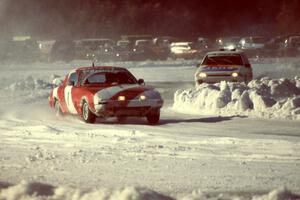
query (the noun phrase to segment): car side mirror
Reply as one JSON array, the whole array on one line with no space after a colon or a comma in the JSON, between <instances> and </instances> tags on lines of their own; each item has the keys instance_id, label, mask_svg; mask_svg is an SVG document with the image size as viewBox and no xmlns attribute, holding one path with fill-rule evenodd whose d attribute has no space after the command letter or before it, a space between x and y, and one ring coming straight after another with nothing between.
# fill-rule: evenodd
<instances>
[{"instance_id":1,"label":"car side mirror","mask_svg":"<svg viewBox=\"0 0 300 200\"><path fill-rule=\"evenodd\" d=\"M144 79L138 79L138 84L140 85L144 85L145 84Z\"/></svg>"},{"instance_id":2,"label":"car side mirror","mask_svg":"<svg viewBox=\"0 0 300 200\"><path fill-rule=\"evenodd\" d=\"M199 68L201 64L197 64L196 67Z\"/></svg>"},{"instance_id":3,"label":"car side mirror","mask_svg":"<svg viewBox=\"0 0 300 200\"><path fill-rule=\"evenodd\" d=\"M251 68L251 65L249 63L247 64L244 65L248 68Z\"/></svg>"}]
</instances>

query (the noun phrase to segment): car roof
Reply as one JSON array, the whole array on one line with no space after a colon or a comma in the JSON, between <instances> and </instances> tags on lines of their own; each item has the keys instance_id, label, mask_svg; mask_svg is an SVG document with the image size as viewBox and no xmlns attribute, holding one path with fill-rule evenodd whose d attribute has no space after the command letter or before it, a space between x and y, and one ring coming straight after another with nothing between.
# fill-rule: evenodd
<instances>
[{"instance_id":1,"label":"car roof","mask_svg":"<svg viewBox=\"0 0 300 200\"><path fill-rule=\"evenodd\" d=\"M186 45L190 45L193 43L191 42L173 42L172 41L171 46L177 46Z\"/></svg>"},{"instance_id":2,"label":"car roof","mask_svg":"<svg viewBox=\"0 0 300 200\"><path fill-rule=\"evenodd\" d=\"M239 50L235 51L232 51L229 50L225 51L216 51L208 52L207 55L234 55L232 54L240 55L244 55L244 52Z\"/></svg>"},{"instance_id":3,"label":"car roof","mask_svg":"<svg viewBox=\"0 0 300 200\"><path fill-rule=\"evenodd\" d=\"M110 66L87 66L85 67L80 67L75 69L75 71L79 71L90 70L113 70L111 71L116 70L116 71L119 70L126 70L126 71L128 70L122 67Z\"/></svg>"}]
</instances>

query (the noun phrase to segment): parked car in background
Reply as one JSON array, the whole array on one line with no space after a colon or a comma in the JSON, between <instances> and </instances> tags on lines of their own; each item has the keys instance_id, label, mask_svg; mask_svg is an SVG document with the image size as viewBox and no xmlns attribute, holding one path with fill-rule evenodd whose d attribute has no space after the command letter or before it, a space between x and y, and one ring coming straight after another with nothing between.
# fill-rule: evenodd
<instances>
[{"instance_id":1,"label":"parked car in background","mask_svg":"<svg viewBox=\"0 0 300 200\"><path fill-rule=\"evenodd\" d=\"M161 36L153 39L153 42L155 46L155 50L157 55L160 60L164 60L170 57L171 57L171 52L170 47L171 43L175 42L179 42L181 40L175 37L169 36Z\"/></svg>"},{"instance_id":2,"label":"parked car in background","mask_svg":"<svg viewBox=\"0 0 300 200\"><path fill-rule=\"evenodd\" d=\"M240 48L249 56L251 57L255 57L260 55L264 47L266 42L268 41L265 37L257 36L250 36L252 37L247 37L241 38L240 42L239 43Z\"/></svg>"},{"instance_id":3,"label":"parked car in background","mask_svg":"<svg viewBox=\"0 0 300 200\"><path fill-rule=\"evenodd\" d=\"M189 59L193 59L199 57L199 51L195 48L193 43L191 42L173 42L175 43L171 43L170 47L171 57L174 59L180 58Z\"/></svg>"},{"instance_id":4,"label":"parked car in background","mask_svg":"<svg viewBox=\"0 0 300 200\"><path fill-rule=\"evenodd\" d=\"M113 52L114 56L113 60L118 61L128 61L132 60L133 51L132 50L132 44L127 40L118 40L116 46L114 46Z\"/></svg>"},{"instance_id":5,"label":"parked car in background","mask_svg":"<svg viewBox=\"0 0 300 200\"><path fill-rule=\"evenodd\" d=\"M40 57L41 61L48 61L51 53L52 48L55 42L55 40L41 40L37 41L40 53Z\"/></svg>"},{"instance_id":6,"label":"parked car in background","mask_svg":"<svg viewBox=\"0 0 300 200\"><path fill-rule=\"evenodd\" d=\"M223 49L228 50L235 49L239 48L239 43L241 39L241 37L221 37L216 39L216 44L218 49Z\"/></svg>"},{"instance_id":7,"label":"parked car in background","mask_svg":"<svg viewBox=\"0 0 300 200\"><path fill-rule=\"evenodd\" d=\"M169 47L171 43L175 42L179 42L181 40L175 37L169 36L160 36L158 37L153 38L153 43L158 46L161 47Z\"/></svg>"},{"instance_id":8,"label":"parked car in background","mask_svg":"<svg viewBox=\"0 0 300 200\"><path fill-rule=\"evenodd\" d=\"M82 59L94 60L105 61L111 60L114 56L113 55L113 48L115 44L115 43L112 39L104 38L97 38L93 39L82 39L77 42L76 49L76 57Z\"/></svg>"},{"instance_id":9,"label":"parked car in background","mask_svg":"<svg viewBox=\"0 0 300 200\"><path fill-rule=\"evenodd\" d=\"M193 46L194 46L194 48L198 51L199 57L203 57L206 53L215 49L216 49L216 46L212 40L208 38L203 37L199 37L195 42Z\"/></svg>"},{"instance_id":10,"label":"parked car in background","mask_svg":"<svg viewBox=\"0 0 300 200\"><path fill-rule=\"evenodd\" d=\"M200 64L199 64L194 77L196 85L197 86L203 83L216 83L221 81L240 82L247 82L251 81L253 76L252 73L252 69L248 59L245 53L241 51L214 51L212 52L208 52Z\"/></svg>"},{"instance_id":11,"label":"parked car in background","mask_svg":"<svg viewBox=\"0 0 300 200\"><path fill-rule=\"evenodd\" d=\"M132 59L135 60L139 61L151 59L149 60L155 60L157 55L155 51L154 50L154 45L152 40L144 39L140 39L142 40L136 40L134 45L132 48L133 52Z\"/></svg>"},{"instance_id":12,"label":"parked car in background","mask_svg":"<svg viewBox=\"0 0 300 200\"><path fill-rule=\"evenodd\" d=\"M285 37L284 41L284 45L280 48L281 54L281 55L286 56L299 56L300 54L300 34L298 35L290 35Z\"/></svg>"},{"instance_id":13,"label":"parked car in background","mask_svg":"<svg viewBox=\"0 0 300 200\"><path fill-rule=\"evenodd\" d=\"M281 49L283 48L285 39L283 36L276 36L267 41L264 46L261 50L259 56L262 57L277 57L282 56L281 53Z\"/></svg>"},{"instance_id":14,"label":"parked car in background","mask_svg":"<svg viewBox=\"0 0 300 200\"><path fill-rule=\"evenodd\" d=\"M69 62L75 59L75 42L72 40L56 40L51 49L49 60L50 62L59 61Z\"/></svg>"},{"instance_id":15,"label":"parked car in background","mask_svg":"<svg viewBox=\"0 0 300 200\"><path fill-rule=\"evenodd\" d=\"M66 77L62 84L51 91L49 99L50 106L56 109L57 115L72 114L81 116L86 123L94 123L97 117L102 118L113 117L117 117L118 121L123 122L126 117L145 117L150 124L155 124L159 122L160 116L160 109L163 104L163 100L158 92L151 88L144 85L143 79L137 80L126 68L116 67L98 66L100 67L82 67L71 71Z\"/></svg>"},{"instance_id":16,"label":"parked car in background","mask_svg":"<svg viewBox=\"0 0 300 200\"><path fill-rule=\"evenodd\" d=\"M29 36L16 36L10 41L8 41L7 46L7 55L6 53L7 60L14 62L27 63L29 63L37 61L40 59L40 53L37 41L33 39Z\"/></svg>"}]
</instances>

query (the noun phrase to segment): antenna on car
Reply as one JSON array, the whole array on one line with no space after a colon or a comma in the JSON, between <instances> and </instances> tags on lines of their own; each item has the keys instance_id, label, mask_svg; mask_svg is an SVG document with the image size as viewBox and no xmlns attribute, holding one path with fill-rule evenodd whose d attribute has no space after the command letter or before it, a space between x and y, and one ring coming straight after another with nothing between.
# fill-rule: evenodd
<instances>
[{"instance_id":1,"label":"antenna on car","mask_svg":"<svg viewBox=\"0 0 300 200\"><path fill-rule=\"evenodd\" d=\"M94 68L95 67L94 60L92 63L92 67Z\"/></svg>"}]
</instances>

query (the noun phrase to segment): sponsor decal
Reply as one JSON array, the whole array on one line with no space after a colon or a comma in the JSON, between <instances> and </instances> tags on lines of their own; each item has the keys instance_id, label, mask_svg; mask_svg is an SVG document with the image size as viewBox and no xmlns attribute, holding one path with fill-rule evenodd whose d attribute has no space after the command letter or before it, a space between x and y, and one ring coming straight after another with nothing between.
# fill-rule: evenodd
<instances>
[{"instance_id":1,"label":"sponsor decal","mask_svg":"<svg viewBox=\"0 0 300 200\"><path fill-rule=\"evenodd\" d=\"M201 71L233 71L237 69L239 68L235 66L234 66L204 66Z\"/></svg>"}]
</instances>

